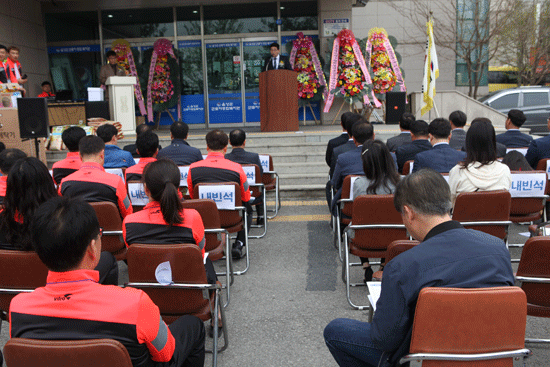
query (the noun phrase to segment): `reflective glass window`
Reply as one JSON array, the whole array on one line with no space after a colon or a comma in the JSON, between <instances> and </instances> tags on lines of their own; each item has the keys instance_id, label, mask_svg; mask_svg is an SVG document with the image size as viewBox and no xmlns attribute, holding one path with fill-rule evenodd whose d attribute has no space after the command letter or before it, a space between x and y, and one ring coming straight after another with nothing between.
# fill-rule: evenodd
<instances>
[{"instance_id":1,"label":"reflective glass window","mask_svg":"<svg viewBox=\"0 0 550 367\"><path fill-rule=\"evenodd\" d=\"M273 32L277 31L276 20L277 12L276 3L253 3L249 4L204 6L204 33L207 35L224 34L247 33Z\"/></svg>"},{"instance_id":2,"label":"reflective glass window","mask_svg":"<svg viewBox=\"0 0 550 367\"><path fill-rule=\"evenodd\" d=\"M98 13L93 11L90 12L49 13L45 15L45 26L47 42L79 41L82 40L99 40Z\"/></svg>"},{"instance_id":3,"label":"reflective glass window","mask_svg":"<svg viewBox=\"0 0 550 367\"><path fill-rule=\"evenodd\" d=\"M177 27L177 36L196 35L200 35L200 7L196 6L194 7L179 7L176 9Z\"/></svg>"},{"instance_id":4,"label":"reflective glass window","mask_svg":"<svg viewBox=\"0 0 550 367\"><path fill-rule=\"evenodd\" d=\"M297 2L280 2L281 20L282 21L281 28L282 31L314 30L318 30L317 1L301 1Z\"/></svg>"},{"instance_id":5,"label":"reflective glass window","mask_svg":"<svg viewBox=\"0 0 550 367\"><path fill-rule=\"evenodd\" d=\"M174 37L173 16L173 12L172 8L154 8L152 9L136 9L114 10L105 10L101 12L103 28L103 39L109 39L145 38L156 37Z\"/></svg>"}]
</instances>

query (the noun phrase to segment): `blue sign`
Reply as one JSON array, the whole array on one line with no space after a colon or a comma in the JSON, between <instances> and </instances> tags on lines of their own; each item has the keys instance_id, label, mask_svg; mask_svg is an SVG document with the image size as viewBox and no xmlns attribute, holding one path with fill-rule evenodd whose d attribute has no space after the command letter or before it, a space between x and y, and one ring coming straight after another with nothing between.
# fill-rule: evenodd
<instances>
[{"instance_id":1,"label":"blue sign","mask_svg":"<svg viewBox=\"0 0 550 367\"><path fill-rule=\"evenodd\" d=\"M69 53L90 52L100 52L100 45L83 45L81 46L77 46L55 47L48 47L48 54Z\"/></svg>"},{"instance_id":2,"label":"blue sign","mask_svg":"<svg viewBox=\"0 0 550 367\"><path fill-rule=\"evenodd\" d=\"M197 41L178 41L178 49L185 48L197 47L201 47L201 41L199 40L195 40Z\"/></svg>"},{"instance_id":3,"label":"blue sign","mask_svg":"<svg viewBox=\"0 0 550 367\"><path fill-rule=\"evenodd\" d=\"M204 94L198 94L196 95L185 95L181 96L182 114L182 118L185 123L190 124L205 124L204 101Z\"/></svg>"},{"instance_id":4,"label":"blue sign","mask_svg":"<svg viewBox=\"0 0 550 367\"><path fill-rule=\"evenodd\" d=\"M304 108L306 109L306 120L310 121L314 120L313 115L309 106L304 106L304 107L300 107L299 110L298 117L300 121L303 121L303 118ZM318 101L316 102L312 102L311 105L317 119L318 121L320 118L321 103Z\"/></svg>"},{"instance_id":5,"label":"blue sign","mask_svg":"<svg viewBox=\"0 0 550 367\"><path fill-rule=\"evenodd\" d=\"M242 123L242 105L241 94L209 94L209 121L211 124L220 123Z\"/></svg>"},{"instance_id":6,"label":"blue sign","mask_svg":"<svg viewBox=\"0 0 550 367\"><path fill-rule=\"evenodd\" d=\"M259 92L253 92L245 94L246 98L245 97L246 109L246 122L260 122L260 109Z\"/></svg>"},{"instance_id":7,"label":"blue sign","mask_svg":"<svg viewBox=\"0 0 550 367\"><path fill-rule=\"evenodd\" d=\"M281 25L282 23L282 19L277 19L276 22L277 25Z\"/></svg>"},{"instance_id":8,"label":"blue sign","mask_svg":"<svg viewBox=\"0 0 550 367\"><path fill-rule=\"evenodd\" d=\"M206 48L222 48L235 47L239 47L239 43L233 42L235 43L212 43L206 44Z\"/></svg>"},{"instance_id":9,"label":"blue sign","mask_svg":"<svg viewBox=\"0 0 550 367\"><path fill-rule=\"evenodd\" d=\"M273 43L277 41L275 40L271 41L263 41L245 42L243 43L244 47L251 46L269 46Z\"/></svg>"}]
</instances>

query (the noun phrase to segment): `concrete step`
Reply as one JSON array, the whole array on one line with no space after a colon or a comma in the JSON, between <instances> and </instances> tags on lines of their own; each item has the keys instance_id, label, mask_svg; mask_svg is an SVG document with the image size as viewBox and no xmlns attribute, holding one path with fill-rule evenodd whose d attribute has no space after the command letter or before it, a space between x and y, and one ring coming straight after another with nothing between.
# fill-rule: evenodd
<instances>
[{"instance_id":1,"label":"concrete step","mask_svg":"<svg viewBox=\"0 0 550 367\"><path fill-rule=\"evenodd\" d=\"M282 200L289 199L297 198L322 199L326 198L325 191L325 185L320 185L284 185L280 186L280 195ZM270 198L268 193L268 199Z\"/></svg>"},{"instance_id":2,"label":"concrete step","mask_svg":"<svg viewBox=\"0 0 550 367\"><path fill-rule=\"evenodd\" d=\"M274 165L275 169L279 174L279 172L290 173L299 173L304 174L319 173L326 172L325 174L328 178L328 172L329 168L324 161L306 162L279 162Z\"/></svg>"},{"instance_id":3,"label":"concrete step","mask_svg":"<svg viewBox=\"0 0 550 367\"><path fill-rule=\"evenodd\" d=\"M327 177L326 173L313 173L305 174L297 173L299 174L291 173L283 173L279 175L280 185L325 185L327 181Z\"/></svg>"}]
</instances>

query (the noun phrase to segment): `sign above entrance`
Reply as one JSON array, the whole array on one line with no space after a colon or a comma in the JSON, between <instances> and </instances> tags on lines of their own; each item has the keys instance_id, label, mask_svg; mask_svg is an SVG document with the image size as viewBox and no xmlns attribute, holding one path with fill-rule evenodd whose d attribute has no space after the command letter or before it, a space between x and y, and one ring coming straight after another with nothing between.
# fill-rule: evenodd
<instances>
[{"instance_id":1,"label":"sign above entrance","mask_svg":"<svg viewBox=\"0 0 550 367\"><path fill-rule=\"evenodd\" d=\"M327 37L336 36L341 30L346 29L350 29L350 22L349 18L346 18L342 19L324 19L323 22L323 33L325 37Z\"/></svg>"},{"instance_id":2,"label":"sign above entrance","mask_svg":"<svg viewBox=\"0 0 550 367\"><path fill-rule=\"evenodd\" d=\"M206 48L208 49L213 48L220 48L235 47L239 47L239 43L235 42L236 43L210 43L206 44Z\"/></svg>"},{"instance_id":3,"label":"sign above entrance","mask_svg":"<svg viewBox=\"0 0 550 367\"><path fill-rule=\"evenodd\" d=\"M201 47L201 41L199 40L195 40L193 41L178 41L178 49L181 48Z\"/></svg>"},{"instance_id":4,"label":"sign above entrance","mask_svg":"<svg viewBox=\"0 0 550 367\"><path fill-rule=\"evenodd\" d=\"M57 47L48 47L48 54L67 53L89 52L100 52L100 45L81 45L83 46L79 46Z\"/></svg>"}]
</instances>

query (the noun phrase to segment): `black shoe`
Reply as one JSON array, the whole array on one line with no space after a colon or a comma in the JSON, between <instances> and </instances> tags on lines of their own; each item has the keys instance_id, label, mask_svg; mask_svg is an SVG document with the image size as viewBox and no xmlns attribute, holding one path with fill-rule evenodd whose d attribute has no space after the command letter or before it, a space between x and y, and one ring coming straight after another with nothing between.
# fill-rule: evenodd
<instances>
[{"instance_id":1,"label":"black shoe","mask_svg":"<svg viewBox=\"0 0 550 367\"><path fill-rule=\"evenodd\" d=\"M373 273L373 271L371 267L370 266L364 269L364 281L365 283L371 281L372 281Z\"/></svg>"},{"instance_id":2,"label":"black shoe","mask_svg":"<svg viewBox=\"0 0 550 367\"><path fill-rule=\"evenodd\" d=\"M210 324L207 328L207 333L210 338L213 338L214 336L214 327ZM222 326L219 326L218 329L218 338L220 338L222 334Z\"/></svg>"},{"instance_id":3,"label":"black shoe","mask_svg":"<svg viewBox=\"0 0 550 367\"><path fill-rule=\"evenodd\" d=\"M233 243L231 254L232 252L232 258L236 260L241 259L245 254L245 248L244 244L240 241L237 240L234 244Z\"/></svg>"},{"instance_id":4,"label":"black shoe","mask_svg":"<svg viewBox=\"0 0 550 367\"><path fill-rule=\"evenodd\" d=\"M257 217L256 221L256 225L263 226L265 222L264 218L262 215L261 217Z\"/></svg>"}]
</instances>

